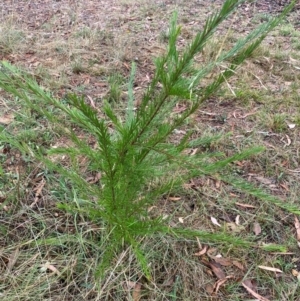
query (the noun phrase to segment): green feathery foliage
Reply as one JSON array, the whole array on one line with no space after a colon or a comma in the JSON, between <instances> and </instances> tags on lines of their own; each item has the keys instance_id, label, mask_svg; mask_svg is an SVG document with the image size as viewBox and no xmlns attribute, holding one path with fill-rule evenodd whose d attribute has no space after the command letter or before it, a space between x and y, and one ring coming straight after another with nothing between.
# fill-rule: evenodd
<instances>
[{"instance_id":1,"label":"green feathery foliage","mask_svg":"<svg viewBox=\"0 0 300 301\"><path fill-rule=\"evenodd\" d=\"M222 83L232 76L240 64L252 54L266 36L285 16L292 9L295 1L285 9L281 15L260 26L244 38L239 40L230 50L221 52L217 58L198 69L193 64L194 57L201 52L218 27L237 7L243 1L235 0L226 0L219 12L208 18L202 31L198 33L189 46L180 53L177 49L176 43L181 30L176 24L177 15L175 13L171 22L168 49L165 55L156 59L155 63L156 69L151 82L142 99L140 107L135 111L134 104L133 85L136 67L133 62L128 88L128 103L125 115L117 114L107 101L102 108L102 117L80 97L76 95L68 95L64 102L54 97L37 84L35 80L7 62L3 62L0 71L0 88L15 96L18 101L40 114L59 127L61 118L53 114L53 107L62 111L71 122L85 131L86 135L94 136L98 146L92 148L85 139L78 137L71 126L67 129L61 126L60 130L72 140L74 146L48 149L43 150L41 146L35 148L14 139L6 129L2 129L0 139L12 145L42 161L46 167L72 182L78 193L79 205L68 202L58 205L67 210L79 212L94 220L104 222L108 241L99 270L102 273L111 261L114 251L119 250L126 244L131 246L146 276L150 277L149 266L139 246L139 237L160 233L190 237L200 237L203 241L225 243L232 245L248 247L254 244L226 233L217 234L187 229L167 227L167 222L159 217L149 218L148 208L154 205L157 199L179 187L186 181L197 176L214 175L233 161L240 160L259 153L263 148L255 147L243 151L230 157L225 157L221 154L211 154L201 153L194 156L186 156L183 151L187 148L205 145L221 137L201 137L194 140L190 139L191 133L187 133L178 144L168 143L168 137L210 97L216 92ZM257 188L241 180L223 176L222 180L230 183L234 186L267 202L271 202L294 213L300 213L298 209L290 205L285 204ZM101 180L95 184L88 183L79 170L78 156L87 157L89 169L101 173ZM189 100L190 106L180 116L171 118L169 113L181 99ZM69 157L72 164L66 168L53 160L52 155L62 154ZM200 87L200 82L209 75L212 80L204 87ZM220 73L216 71L222 62L228 67Z\"/></svg>"}]
</instances>

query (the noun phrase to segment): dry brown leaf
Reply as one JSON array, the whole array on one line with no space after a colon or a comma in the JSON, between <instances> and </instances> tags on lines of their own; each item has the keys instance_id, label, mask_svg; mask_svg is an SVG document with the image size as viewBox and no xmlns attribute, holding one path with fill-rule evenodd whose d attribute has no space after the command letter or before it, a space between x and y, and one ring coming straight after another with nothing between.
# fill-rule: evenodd
<instances>
[{"instance_id":1,"label":"dry brown leaf","mask_svg":"<svg viewBox=\"0 0 300 301\"><path fill-rule=\"evenodd\" d=\"M83 83L84 86L87 86L90 82L90 78L86 78Z\"/></svg>"},{"instance_id":2,"label":"dry brown leaf","mask_svg":"<svg viewBox=\"0 0 300 301\"><path fill-rule=\"evenodd\" d=\"M215 261L216 262L223 266L230 266L232 265L232 261L228 258L214 256L216 257L213 258Z\"/></svg>"},{"instance_id":3,"label":"dry brown leaf","mask_svg":"<svg viewBox=\"0 0 300 301\"><path fill-rule=\"evenodd\" d=\"M139 301L141 297L141 289L142 285L140 283L136 283L133 290L132 297L133 301Z\"/></svg>"},{"instance_id":4,"label":"dry brown leaf","mask_svg":"<svg viewBox=\"0 0 300 301\"><path fill-rule=\"evenodd\" d=\"M7 125L8 125L14 120L14 116L11 114L6 114L8 115L0 116L0 124Z\"/></svg>"},{"instance_id":5,"label":"dry brown leaf","mask_svg":"<svg viewBox=\"0 0 300 301\"><path fill-rule=\"evenodd\" d=\"M265 270L279 273L284 273L279 269L275 268L266 266L263 266L259 265L258 268Z\"/></svg>"},{"instance_id":6,"label":"dry brown leaf","mask_svg":"<svg viewBox=\"0 0 300 301\"><path fill-rule=\"evenodd\" d=\"M216 293L217 293L222 285L223 285L227 282L228 278L226 276L226 278L218 280L214 285L213 289L215 294Z\"/></svg>"},{"instance_id":7,"label":"dry brown leaf","mask_svg":"<svg viewBox=\"0 0 300 301\"><path fill-rule=\"evenodd\" d=\"M249 204L239 203L238 202L234 204L236 204L236 205L241 207L244 208L248 208L253 209L257 207Z\"/></svg>"},{"instance_id":8,"label":"dry brown leaf","mask_svg":"<svg viewBox=\"0 0 300 301\"><path fill-rule=\"evenodd\" d=\"M235 260L234 261L233 259L232 264L241 270L244 271L245 268L244 267L241 263Z\"/></svg>"},{"instance_id":9,"label":"dry brown leaf","mask_svg":"<svg viewBox=\"0 0 300 301\"><path fill-rule=\"evenodd\" d=\"M196 256L201 256L205 254L206 254L208 247L209 246L204 246L204 248L200 251L194 254Z\"/></svg>"},{"instance_id":10,"label":"dry brown leaf","mask_svg":"<svg viewBox=\"0 0 300 301\"><path fill-rule=\"evenodd\" d=\"M262 230L261 231L261 227L259 223L257 222L255 222L253 226L253 230L256 236L260 234Z\"/></svg>"},{"instance_id":11,"label":"dry brown leaf","mask_svg":"<svg viewBox=\"0 0 300 301\"><path fill-rule=\"evenodd\" d=\"M199 149L195 148L190 155L192 156L196 154L197 154L198 150Z\"/></svg>"},{"instance_id":12,"label":"dry brown leaf","mask_svg":"<svg viewBox=\"0 0 300 301\"><path fill-rule=\"evenodd\" d=\"M226 278L226 276L222 269L221 268L220 264L219 264L215 262L209 262L209 266L210 266L214 274L218 279L222 279Z\"/></svg>"},{"instance_id":13,"label":"dry brown leaf","mask_svg":"<svg viewBox=\"0 0 300 301\"><path fill-rule=\"evenodd\" d=\"M34 201L30 206L30 208L32 208L38 203L39 197L45 184L46 184L46 182L43 178L42 180L34 190L36 191L35 193L35 197Z\"/></svg>"},{"instance_id":14,"label":"dry brown leaf","mask_svg":"<svg viewBox=\"0 0 300 301\"><path fill-rule=\"evenodd\" d=\"M162 220L164 220L168 219L169 215L168 214L164 214L162 217Z\"/></svg>"},{"instance_id":15,"label":"dry brown leaf","mask_svg":"<svg viewBox=\"0 0 300 301\"><path fill-rule=\"evenodd\" d=\"M299 273L296 269L292 269L292 275L296 277L298 277Z\"/></svg>"},{"instance_id":16,"label":"dry brown leaf","mask_svg":"<svg viewBox=\"0 0 300 301\"><path fill-rule=\"evenodd\" d=\"M237 117L240 119L243 119L249 116L256 114L256 112L251 112L247 113L245 115Z\"/></svg>"},{"instance_id":17,"label":"dry brown leaf","mask_svg":"<svg viewBox=\"0 0 300 301\"><path fill-rule=\"evenodd\" d=\"M287 135L285 135L287 139L287 143L285 143L285 146L289 146L291 144L291 140L289 136Z\"/></svg>"},{"instance_id":18,"label":"dry brown leaf","mask_svg":"<svg viewBox=\"0 0 300 301\"><path fill-rule=\"evenodd\" d=\"M212 295L214 292L214 286L210 284L206 285L205 289L208 294Z\"/></svg>"},{"instance_id":19,"label":"dry brown leaf","mask_svg":"<svg viewBox=\"0 0 300 301\"><path fill-rule=\"evenodd\" d=\"M216 180L215 182L215 186L218 190L221 186L221 181L220 180Z\"/></svg>"},{"instance_id":20,"label":"dry brown leaf","mask_svg":"<svg viewBox=\"0 0 300 301\"><path fill-rule=\"evenodd\" d=\"M294 223L296 230L296 237L299 242L300 240L300 223L297 217L296 216L294 217L295 221Z\"/></svg>"},{"instance_id":21,"label":"dry brown leaf","mask_svg":"<svg viewBox=\"0 0 300 301\"><path fill-rule=\"evenodd\" d=\"M236 161L235 164L241 167L245 166L244 165L244 162L242 161L243 162L239 161ZM232 196L236 197L238 196L232 193L229 194Z\"/></svg>"},{"instance_id":22,"label":"dry brown leaf","mask_svg":"<svg viewBox=\"0 0 300 301\"><path fill-rule=\"evenodd\" d=\"M269 185L273 183L273 181L271 180L260 176L256 176L255 179L262 183L262 184Z\"/></svg>"},{"instance_id":23,"label":"dry brown leaf","mask_svg":"<svg viewBox=\"0 0 300 301\"><path fill-rule=\"evenodd\" d=\"M38 61L37 61L31 64L33 65L31 66L36 67L38 66L42 63Z\"/></svg>"},{"instance_id":24,"label":"dry brown leaf","mask_svg":"<svg viewBox=\"0 0 300 301\"><path fill-rule=\"evenodd\" d=\"M251 289L254 290L256 289L256 286L254 286L252 280L248 279L246 279L242 282Z\"/></svg>"},{"instance_id":25,"label":"dry brown leaf","mask_svg":"<svg viewBox=\"0 0 300 301\"><path fill-rule=\"evenodd\" d=\"M212 217L211 216L211 220L213 224L218 226L221 227L221 226L218 222L216 218Z\"/></svg>"},{"instance_id":26,"label":"dry brown leaf","mask_svg":"<svg viewBox=\"0 0 300 301\"><path fill-rule=\"evenodd\" d=\"M173 201L178 201L182 198L180 197L168 197L168 200Z\"/></svg>"},{"instance_id":27,"label":"dry brown leaf","mask_svg":"<svg viewBox=\"0 0 300 301\"><path fill-rule=\"evenodd\" d=\"M290 191L289 187L286 185L282 183L280 184L278 185L287 191Z\"/></svg>"},{"instance_id":28,"label":"dry brown leaf","mask_svg":"<svg viewBox=\"0 0 300 301\"><path fill-rule=\"evenodd\" d=\"M7 266L7 272L11 272L11 271L17 260L19 255L19 248L16 248L11 254L9 257L9 260Z\"/></svg>"},{"instance_id":29,"label":"dry brown leaf","mask_svg":"<svg viewBox=\"0 0 300 301\"><path fill-rule=\"evenodd\" d=\"M249 287L243 282L242 283L243 287L254 297L260 301L270 301L270 300L262 296L257 293L252 289Z\"/></svg>"},{"instance_id":30,"label":"dry brown leaf","mask_svg":"<svg viewBox=\"0 0 300 301\"><path fill-rule=\"evenodd\" d=\"M58 275L59 277L60 275L60 273L56 267L48 262L43 266L43 269L52 271L54 273Z\"/></svg>"}]
</instances>

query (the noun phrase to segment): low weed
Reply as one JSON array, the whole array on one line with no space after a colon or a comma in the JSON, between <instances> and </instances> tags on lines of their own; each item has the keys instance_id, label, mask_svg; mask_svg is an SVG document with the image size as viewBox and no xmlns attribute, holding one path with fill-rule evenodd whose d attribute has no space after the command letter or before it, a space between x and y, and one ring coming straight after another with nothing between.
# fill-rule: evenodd
<instances>
[{"instance_id":1,"label":"low weed","mask_svg":"<svg viewBox=\"0 0 300 301\"><path fill-rule=\"evenodd\" d=\"M18 30L14 24L14 19L0 25L0 54L2 55L6 55L11 53L16 49L20 48L20 46L24 44L26 37L23 31L19 29Z\"/></svg>"},{"instance_id":2,"label":"low weed","mask_svg":"<svg viewBox=\"0 0 300 301\"><path fill-rule=\"evenodd\" d=\"M287 117L283 114L274 114L269 121L269 127L273 132L277 132L278 133L283 132L287 129L287 125L286 121Z\"/></svg>"},{"instance_id":3,"label":"low weed","mask_svg":"<svg viewBox=\"0 0 300 301\"><path fill-rule=\"evenodd\" d=\"M76 74L78 74L86 72L87 68L83 65L83 63L81 59L75 59L73 63L72 64L72 72Z\"/></svg>"},{"instance_id":4,"label":"low weed","mask_svg":"<svg viewBox=\"0 0 300 301\"><path fill-rule=\"evenodd\" d=\"M108 97L108 102L113 103L119 103L121 99L122 91L122 85L124 85L124 79L122 75L118 73L116 73L108 77L109 88Z\"/></svg>"}]
</instances>

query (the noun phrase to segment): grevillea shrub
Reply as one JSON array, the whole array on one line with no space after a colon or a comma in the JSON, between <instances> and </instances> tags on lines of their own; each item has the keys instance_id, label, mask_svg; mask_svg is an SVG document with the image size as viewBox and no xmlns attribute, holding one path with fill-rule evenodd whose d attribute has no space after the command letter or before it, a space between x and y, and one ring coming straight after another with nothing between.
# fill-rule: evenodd
<instances>
[{"instance_id":1,"label":"grevillea shrub","mask_svg":"<svg viewBox=\"0 0 300 301\"><path fill-rule=\"evenodd\" d=\"M189 132L177 143L171 143L168 138L209 98L218 91L220 85L234 74L238 66L253 53L267 35L287 14L295 2L286 8L281 15L260 26L243 38L238 40L230 50L221 52L218 57L197 69L193 63L194 57L202 53L203 48L212 37L216 29L237 7L243 1L233 0L226 0L221 10L208 18L203 28L183 51L178 51L176 44L181 29L176 25L176 13L172 19L170 26L168 48L165 54L155 60L155 70L152 81L143 96L138 111L134 107L133 85L136 67L133 62L128 87L128 102L125 112L116 111L106 101L101 109L101 115L84 101L84 97L69 95L62 101L40 87L35 80L24 72L6 62L2 63L0 71L0 87L7 92L16 97L16 101L36 112L60 128L60 132L72 139L72 146L46 149L29 145L15 139L9 131L3 128L0 134L1 141L12 145L43 162L46 167L71 183L77 192L80 203L65 202L57 205L72 212L78 211L96 222L101 222L106 232L107 242L98 270L103 272L116 252L126 245L131 246L146 276L150 277L149 266L140 248L140 237L159 233L189 237L200 237L203 241L225 243L238 246L250 247L252 243L226 233L212 233L168 226L168 220L164 220L160 217L150 217L148 209L156 203L159 198L175 190L188 180L196 176L214 175L233 161L242 160L263 150L259 147L253 147L229 157L204 152L188 157L183 151L188 148L206 145L221 137L200 137L192 140ZM282 203L274 197L244 181L224 172L219 178L236 188L253 195L267 202L271 202L294 213L299 213L298 209L287 203ZM88 183L80 171L78 158L86 157L89 170L100 173L101 177L98 183ZM86 139L77 136L72 126L67 129L60 124L63 116L97 141L96 147L91 147ZM169 113L181 100L188 100L189 106L180 116L171 118ZM64 167L51 158L58 154L62 154L70 158L70 166ZM63 113L59 115L53 113L54 107ZM220 64L227 67L218 72Z\"/></svg>"}]
</instances>

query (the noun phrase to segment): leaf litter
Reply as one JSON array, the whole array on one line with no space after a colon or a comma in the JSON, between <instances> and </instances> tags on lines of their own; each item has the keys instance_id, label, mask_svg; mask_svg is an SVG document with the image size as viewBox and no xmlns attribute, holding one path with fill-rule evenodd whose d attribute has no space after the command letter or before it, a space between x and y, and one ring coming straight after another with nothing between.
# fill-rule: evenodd
<instances>
[{"instance_id":1,"label":"leaf litter","mask_svg":"<svg viewBox=\"0 0 300 301\"><path fill-rule=\"evenodd\" d=\"M255 222L253 226L253 230L256 236L259 236L257 235L261 234L262 230L260 224L257 222Z\"/></svg>"},{"instance_id":2,"label":"leaf litter","mask_svg":"<svg viewBox=\"0 0 300 301\"><path fill-rule=\"evenodd\" d=\"M8 125L12 123L14 120L14 115L12 114L5 114L7 115L0 116L0 124L4 125Z\"/></svg>"},{"instance_id":3,"label":"leaf litter","mask_svg":"<svg viewBox=\"0 0 300 301\"><path fill-rule=\"evenodd\" d=\"M193 255L200 257L200 262L209 268L209 273L212 273L218 280L212 285L206 285L206 292L210 294L210 295L214 295L218 292L221 287L225 285L228 280L231 280L237 282L240 280L232 270L230 275L227 275L223 268L224 267L235 267L239 270L243 272L245 270L243 265L239 261L224 257L219 254L215 255L214 254L218 253L217 249L213 248L209 248L206 244L202 249L199 241L198 244L201 250Z\"/></svg>"}]
</instances>

